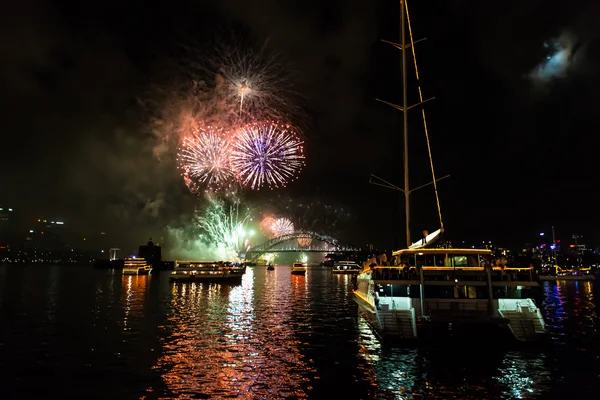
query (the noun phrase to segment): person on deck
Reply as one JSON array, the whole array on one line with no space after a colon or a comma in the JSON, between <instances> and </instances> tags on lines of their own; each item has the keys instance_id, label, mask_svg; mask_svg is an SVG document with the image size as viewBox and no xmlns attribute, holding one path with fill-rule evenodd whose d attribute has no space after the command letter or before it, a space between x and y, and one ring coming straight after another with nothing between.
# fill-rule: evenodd
<instances>
[{"instance_id":1,"label":"person on deck","mask_svg":"<svg viewBox=\"0 0 600 400\"><path fill-rule=\"evenodd\" d=\"M428 230L423 230L423 234L422 243L423 246L427 245L427 237L429 234Z\"/></svg>"}]
</instances>

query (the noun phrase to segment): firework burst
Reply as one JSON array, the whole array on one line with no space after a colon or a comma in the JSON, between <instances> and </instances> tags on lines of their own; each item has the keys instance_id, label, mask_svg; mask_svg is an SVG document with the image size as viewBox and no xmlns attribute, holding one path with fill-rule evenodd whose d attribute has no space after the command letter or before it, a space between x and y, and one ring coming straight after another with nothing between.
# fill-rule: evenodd
<instances>
[{"instance_id":1,"label":"firework burst","mask_svg":"<svg viewBox=\"0 0 600 400\"><path fill-rule=\"evenodd\" d=\"M276 123L253 123L242 127L233 139L231 153L231 165L242 185L258 190L265 186L273 188L287 185L290 180L296 179L304 164L303 143L298 137L294 130L289 126Z\"/></svg>"},{"instance_id":2,"label":"firework burst","mask_svg":"<svg viewBox=\"0 0 600 400\"><path fill-rule=\"evenodd\" d=\"M290 219L286 218L277 218L272 225L272 230L275 238L276 237L292 233L294 232L294 225Z\"/></svg>"},{"instance_id":3,"label":"firework burst","mask_svg":"<svg viewBox=\"0 0 600 400\"><path fill-rule=\"evenodd\" d=\"M209 198L209 205L197 213L197 224L205 233L203 239L209 244L215 247L223 250L232 257L245 250L250 235L247 228L251 219L249 210L241 210L239 202L227 203L221 199Z\"/></svg>"},{"instance_id":4,"label":"firework burst","mask_svg":"<svg viewBox=\"0 0 600 400\"><path fill-rule=\"evenodd\" d=\"M299 246L304 247L308 247L310 246L312 242L312 238L310 235L306 234L300 234L297 239Z\"/></svg>"},{"instance_id":5,"label":"firework burst","mask_svg":"<svg viewBox=\"0 0 600 400\"><path fill-rule=\"evenodd\" d=\"M266 238L271 239L275 237L275 235L273 229L273 225L276 221L275 218L268 216L270 217L265 217L261 222L259 226L261 232Z\"/></svg>"},{"instance_id":6,"label":"firework burst","mask_svg":"<svg viewBox=\"0 0 600 400\"><path fill-rule=\"evenodd\" d=\"M203 185L207 190L216 191L227 189L231 189L235 177L229 159L230 145L227 139L227 132L219 128L214 128L209 126L205 128L199 128L191 135L184 138L183 143L178 154L180 166L185 183L192 192L198 192Z\"/></svg>"},{"instance_id":7,"label":"firework burst","mask_svg":"<svg viewBox=\"0 0 600 400\"><path fill-rule=\"evenodd\" d=\"M216 46L214 55L208 58L206 64L215 74L223 79L223 92L229 103L234 104L238 118L245 120L290 118L302 119L301 112L297 106L299 94L294 90L290 73L293 69L281 63L280 57L267 51L266 43L258 48L257 43L251 44L247 47L239 47L239 39L234 41L235 45L228 45L222 42Z\"/></svg>"},{"instance_id":8,"label":"firework burst","mask_svg":"<svg viewBox=\"0 0 600 400\"><path fill-rule=\"evenodd\" d=\"M289 217L297 230L318 232L324 234L337 237L345 232L351 224L353 218L350 208L344 203L331 199L327 199L320 195L319 198L312 197L302 197L294 196L293 198L287 195L278 195L276 196L270 196L264 203L265 208L268 208L273 214L277 215L281 214Z\"/></svg>"}]
</instances>

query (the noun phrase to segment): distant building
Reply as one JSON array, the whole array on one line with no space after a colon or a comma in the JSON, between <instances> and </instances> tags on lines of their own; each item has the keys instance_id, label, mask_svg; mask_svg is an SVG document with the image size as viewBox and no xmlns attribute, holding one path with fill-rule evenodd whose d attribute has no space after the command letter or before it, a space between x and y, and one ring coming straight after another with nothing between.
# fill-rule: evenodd
<instances>
[{"instance_id":1,"label":"distant building","mask_svg":"<svg viewBox=\"0 0 600 400\"><path fill-rule=\"evenodd\" d=\"M151 237L149 241L146 245L139 246L138 257L143 258L150 264L154 264L158 263L162 260L161 247L153 243Z\"/></svg>"},{"instance_id":2,"label":"distant building","mask_svg":"<svg viewBox=\"0 0 600 400\"><path fill-rule=\"evenodd\" d=\"M109 260L112 261L117 260L121 255L121 249L119 248L110 248L109 251Z\"/></svg>"},{"instance_id":3,"label":"distant building","mask_svg":"<svg viewBox=\"0 0 600 400\"><path fill-rule=\"evenodd\" d=\"M54 220L42 218L38 218L32 225L26 234L25 241L25 246L28 248L35 248L45 250L59 250L69 246L68 239L67 228L64 222L59 220Z\"/></svg>"},{"instance_id":4,"label":"distant building","mask_svg":"<svg viewBox=\"0 0 600 400\"><path fill-rule=\"evenodd\" d=\"M0 206L0 246L7 246L12 244L18 239L19 233L17 228L17 224L15 214L15 210L11 207Z\"/></svg>"}]
</instances>

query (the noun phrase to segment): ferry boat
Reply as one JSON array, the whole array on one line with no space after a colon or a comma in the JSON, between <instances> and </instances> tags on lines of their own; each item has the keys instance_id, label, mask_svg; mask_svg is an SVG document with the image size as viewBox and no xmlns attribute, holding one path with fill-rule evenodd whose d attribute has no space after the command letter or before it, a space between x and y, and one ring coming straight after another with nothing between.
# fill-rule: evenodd
<instances>
[{"instance_id":1,"label":"ferry boat","mask_svg":"<svg viewBox=\"0 0 600 400\"><path fill-rule=\"evenodd\" d=\"M478 324L490 324L507 329L518 341L534 341L546 335L545 323L539 309L532 298L532 290L539 286L533 267L515 268L493 265L491 251L486 249L423 248L419 249L405 249L394 252L395 259L400 261L399 265L370 267L358 276L355 294L363 316L384 336L399 336L405 338L418 338L421 332L446 330L451 323L453 329Z\"/></svg>"},{"instance_id":2,"label":"ferry boat","mask_svg":"<svg viewBox=\"0 0 600 400\"><path fill-rule=\"evenodd\" d=\"M307 266L301 262L294 262L292 265L291 275L305 275L307 270Z\"/></svg>"},{"instance_id":3,"label":"ferry boat","mask_svg":"<svg viewBox=\"0 0 600 400\"><path fill-rule=\"evenodd\" d=\"M152 270L152 265L147 264L147 261L143 258L131 258L127 258L123 259L123 266L122 275L144 275L149 274Z\"/></svg>"},{"instance_id":4,"label":"ferry boat","mask_svg":"<svg viewBox=\"0 0 600 400\"><path fill-rule=\"evenodd\" d=\"M234 265L232 263L219 261L184 260L175 260L175 269L171 272L170 281L197 282L223 282L240 283L245 272L245 267Z\"/></svg>"},{"instance_id":5,"label":"ferry boat","mask_svg":"<svg viewBox=\"0 0 600 400\"><path fill-rule=\"evenodd\" d=\"M264 259L259 259L255 261L247 261L243 264L246 266L252 267L259 266L267 266L270 264Z\"/></svg>"},{"instance_id":6,"label":"ferry boat","mask_svg":"<svg viewBox=\"0 0 600 400\"><path fill-rule=\"evenodd\" d=\"M332 274L359 274L363 268L354 261L340 261L334 263L332 270Z\"/></svg>"},{"instance_id":7,"label":"ferry boat","mask_svg":"<svg viewBox=\"0 0 600 400\"><path fill-rule=\"evenodd\" d=\"M540 274L539 278L544 281L565 280L576 280L589 281L596 280L596 278L592 272L591 267L585 267L566 269L568 268L562 268L557 265L554 268L556 273L552 274Z\"/></svg>"},{"instance_id":8,"label":"ferry boat","mask_svg":"<svg viewBox=\"0 0 600 400\"><path fill-rule=\"evenodd\" d=\"M400 0L400 43L387 42L402 52L402 105L397 105L380 100L403 113L403 156L404 188L399 187L372 174L370 183L403 192L405 202L405 218L406 248L393 252L392 262L388 265L387 259L382 257L356 277L354 293L360 312L382 336L393 336L405 338L422 337L435 330L439 338L439 327L446 331L467 328L466 333L473 333L480 336L483 325L504 328L520 341L530 341L546 336L545 324L540 312L532 298L532 291L538 284L533 267L523 268L507 268L494 265L491 259L491 250L482 249L430 248L444 233L444 228L437 182L449 176L436 179L425 112L421 106L421 115L427 145L432 182L411 188L409 179L408 146L408 111L432 99L424 100L420 85L411 24L405 1ZM434 232L423 231L423 238L412 244L410 224L410 196L414 191L433 185L439 219L440 228ZM407 103L407 55L412 56L411 63L415 68L419 103L411 105Z\"/></svg>"}]
</instances>

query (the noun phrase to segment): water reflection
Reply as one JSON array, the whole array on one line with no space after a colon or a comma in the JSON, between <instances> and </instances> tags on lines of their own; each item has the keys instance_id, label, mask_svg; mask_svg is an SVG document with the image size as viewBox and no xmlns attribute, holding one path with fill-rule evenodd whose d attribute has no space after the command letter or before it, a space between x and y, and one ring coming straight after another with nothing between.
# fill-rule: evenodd
<instances>
[{"instance_id":1,"label":"water reflection","mask_svg":"<svg viewBox=\"0 0 600 400\"><path fill-rule=\"evenodd\" d=\"M122 275L121 303L123 307L124 314L120 322L120 325L123 331L127 334L135 334L140 333L139 325L136 328L135 319L143 318L144 312L144 304L148 289L148 281L152 278L148 275Z\"/></svg>"},{"instance_id":2,"label":"water reflection","mask_svg":"<svg viewBox=\"0 0 600 400\"><path fill-rule=\"evenodd\" d=\"M304 288L304 282L291 283L289 267L284 279L285 268L277 267L275 271L269 272L259 268L248 268L241 285L233 286L217 284L175 284L168 325L172 326L171 333L163 342L162 356L154 369L159 370L169 391L175 396L232 396L240 398L277 398L293 396L297 398L307 397L306 372L311 372L299 350L300 342L294 329L294 305L298 301L289 297L302 294L293 294L290 285L300 285ZM255 292L260 292L260 297L255 297Z\"/></svg>"},{"instance_id":3,"label":"water reflection","mask_svg":"<svg viewBox=\"0 0 600 400\"><path fill-rule=\"evenodd\" d=\"M371 389L369 397L385 399L411 399L418 388L415 381L417 375L416 362L418 355L415 349L394 349L385 353L379 340L374 334L371 328L363 318L359 316L358 327L359 331L358 350L358 355L360 362L358 368L363 375L363 379L367 381Z\"/></svg>"},{"instance_id":4,"label":"water reflection","mask_svg":"<svg viewBox=\"0 0 600 400\"><path fill-rule=\"evenodd\" d=\"M552 338L550 345L537 352L507 348L497 339L482 337L472 343L454 344L383 345L357 311L348 276L334 276L329 269L310 267L306 276L293 277L289 266L278 266L270 273L263 268L249 268L240 286L168 282L168 275L131 277L86 267L14 266L0 268L0 374L8 384L0 386L0 398L45 398L49 387L67 388L70 397L139 398L239 397L244 398L437 399L589 398L600 381L600 339L598 313L599 288L596 282L544 282L545 299L542 307Z\"/></svg>"},{"instance_id":5,"label":"water reflection","mask_svg":"<svg viewBox=\"0 0 600 400\"><path fill-rule=\"evenodd\" d=\"M551 372L545 354L500 350L493 341L486 342L484 337L480 343L442 345L434 343L426 346L421 343L418 347L394 346L382 345L364 318L359 318L359 342L358 356L362 361L358 367L363 376L363 380L371 385L370 397L380 399L458 398L473 399L498 398L513 399L529 399L538 398L548 393L552 382Z\"/></svg>"},{"instance_id":6,"label":"water reflection","mask_svg":"<svg viewBox=\"0 0 600 400\"><path fill-rule=\"evenodd\" d=\"M600 341L598 305L598 291L597 282L559 281L547 281L543 286L545 296L542 309L552 340L552 352L553 373L555 384L555 391L559 391L568 396L576 397L576 393L584 397L587 391L592 390L598 380L598 372L600 368L600 347L596 344Z\"/></svg>"},{"instance_id":7,"label":"water reflection","mask_svg":"<svg viewBox=\"0 0 600 400\"><path fill-rule=\"evenodd\" d=\"M500 393L502 398L513 399L521 399L536 398L540 395L548 392L551 384L551 375L545 359L545 355L541 354L529 354L521 352L508 352L505 356L499 369L494 378L499 384Z\"/></svg>"}]
</instances>

